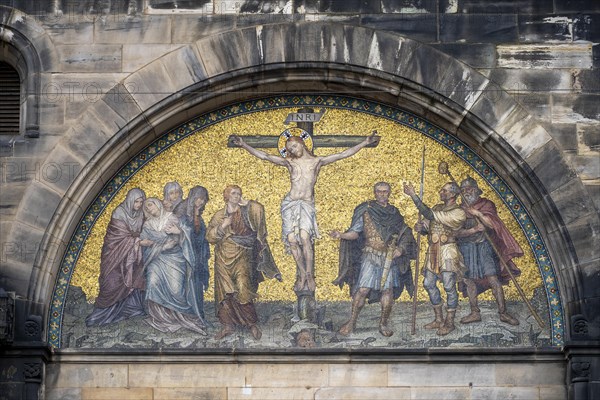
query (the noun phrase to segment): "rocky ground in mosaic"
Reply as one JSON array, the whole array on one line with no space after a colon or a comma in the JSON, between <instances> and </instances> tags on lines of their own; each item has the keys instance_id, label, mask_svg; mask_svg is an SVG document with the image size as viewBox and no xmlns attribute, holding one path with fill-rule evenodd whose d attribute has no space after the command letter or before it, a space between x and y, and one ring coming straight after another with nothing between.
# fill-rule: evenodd
<instances>
[{"instance_id":1,"label":"rocky ground in mosaic","mask_svg":"<svg viewBox=\"0 0 600 400\"><path fill-rule=\"evenodd\" d=\"M254 340L250 332L240 328L236 333L221 340L213 339L220 326L215 316L214 302L207 302L205 309L207 321L210 325L206 337L185 329L172 333L163 333L153 328L144 321L144 316L100 327L85 327L85 318L94 307L85 301L85 296L78 287L70 287L63 323L62 348L99 348L122 349L128 348L249 349L276 349L300 347L311 347L329 349L360 348L420 348L443 347L538 347L550 345L550 330L547 317L544 329L540 328L524 303L520 302L508 302L509 311L521 322L517 327L500 322L495 303L490 301L480 302L482 322L465 325L459 323L460 318L469 312L468 303L463 300L457 313L456 330L445 336L438 336L434 330L426 330L422 327L433 319L433 311L428 303L420 302L417 307L416 334L411 336L411 302L397 302L393 310L390 325L395 334L387 339L378 332L380 309L379 304L366 305L360 315L355 332L347 337L336 332L350 315L350 302L319 302L320 325L303 320L299 322L292 302L278 302L256 303L263 335L260 340ZM537 295L531 301L541 316L547 316L546 300Z\"/></svg>"}]
</instances>

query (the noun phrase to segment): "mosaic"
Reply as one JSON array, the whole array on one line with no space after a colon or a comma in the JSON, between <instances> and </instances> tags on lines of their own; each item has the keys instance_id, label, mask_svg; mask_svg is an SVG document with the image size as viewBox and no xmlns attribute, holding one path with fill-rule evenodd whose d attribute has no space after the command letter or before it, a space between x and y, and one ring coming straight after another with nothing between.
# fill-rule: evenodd
<instances>
[{"instance_id":1,"label":"mosaic","mask_svg":"<svg viewBox=\"0 0 600 400\"><path fill-rule=\"evenodd\" d=\"M54 289L48 328L48 341L54 348L178 348L207 349L491 347L561 346L563 314L551 260L532 219L511 190L487 164L459 140L431 124L401 110L348 97L305 95L268 98L235 104L194 119L170 131L139 153L110 180L84 215L64 256Z\"/></svg>"}]
</instances>

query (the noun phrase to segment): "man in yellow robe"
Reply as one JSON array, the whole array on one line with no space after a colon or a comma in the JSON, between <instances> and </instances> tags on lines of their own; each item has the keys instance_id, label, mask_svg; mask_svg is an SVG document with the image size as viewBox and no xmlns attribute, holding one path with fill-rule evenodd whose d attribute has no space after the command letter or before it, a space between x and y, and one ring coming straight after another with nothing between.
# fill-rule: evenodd
<instances>
[{"instance_id":1,"label":"man in yellow robe","mask_svg":"<svg viewBox=\"0 0 600 400\"><path fill-rule=\"evenodd\" d=\"M258 319L254 304L257 297L258 284L266 277L281 280L281 275L276 266L266 240L267 233L263 206L259 202L242 200L242 191L239 186L232 185L225 187L224 196L226 206L215 214L209 224L206 237L209 243L214 244L215 264L214 272L215 286L215 296L217 316L223 328L215 337L220 339L232 334L238 326L249 328L256 341L263 335L257 325Z\"/></svg>"}]
</instances>

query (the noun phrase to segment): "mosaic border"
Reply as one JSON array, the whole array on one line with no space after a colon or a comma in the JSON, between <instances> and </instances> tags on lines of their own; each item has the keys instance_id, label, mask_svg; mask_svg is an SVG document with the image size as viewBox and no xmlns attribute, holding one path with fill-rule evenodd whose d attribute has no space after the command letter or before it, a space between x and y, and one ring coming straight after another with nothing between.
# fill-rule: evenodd
<instances>
[{"instance_id":1,"label":"mosaic border","mask_svg":"<svg viewBox=\"0 0 600 400\"><path fill-rule=\"evenodd\" d=\"M85 213L70 241L58 272L51 302L48 318L47 341L52 348L60 348L63 311L69 284L78 258L89 233L97 218L124 184L140 169L156 156L176 143L198 131L225 120L245 114L279 108L296 107L321 107L342 109L361 112L384 118L411 128L438 142L458 156L473 168L496 192L514 216L525 233L532 250L546 289L550 315L553 346L562 346L564 342L564 317L558 286L550 256L538 230L526 209L510 189L489 165L465 144L440 128L412 114L397 108L347 96L316 95L298 95L277 96L240 102L203 115L193 119L169 131L142 150L130 161L106 184Z\"/></svg>"}]
</instances>

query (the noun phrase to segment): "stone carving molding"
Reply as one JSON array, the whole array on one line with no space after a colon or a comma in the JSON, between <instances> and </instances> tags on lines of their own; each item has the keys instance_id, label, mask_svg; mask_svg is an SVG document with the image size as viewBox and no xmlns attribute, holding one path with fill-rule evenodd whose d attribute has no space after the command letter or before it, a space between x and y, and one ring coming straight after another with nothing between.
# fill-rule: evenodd
<instances>
[{"instance_id":1,"label":"stone carving molding","mask_svg":"<svg viewBox=\"0 0 600 400\"><path fill-rule=\"evenodd\" d=\"M42 382L42 364L35 362L33 363L25 363L23 372L24 380L27 382Z\"/></svg>"},{"instance_id":2,"label":"stone carving molding","mask_svg":"<svg viewBox=\"0 0 600 400\"><path fill-rule=\"evenodd\" d=\"M511 186L541 227L555 266L560 266L560 289L566 305L575 304L581 280L577 267L591 263L597 255L589 250L589 241L572 241L571 237L587 237L591 224L598 224L598 216L581 181L563 158L559 147L545 130L503 89L470 67L431 47L395 34L356 26L317 22L304 22L249 27L206 37L164 55L125 78L83 112L78 121L46 157L45 163L62 162L67 158L81 161L84 167L72 180L31 185L24 194L23 203L44 195L45 191L51 190L62 195L49 205L56 210L49 223L37 220L31 222L31 234L43 238L34 265L28 297L40 308L35 313L46 313L56 274L67 243L84 211L108 179L140 150L168 129L197 115L235 101L259 97L266 92L298 93L302 91L349 94L399 107L428 120L461 139L489 163L497 166L497 173ZM15 14L2 7L2 20L16 21ZM42 30L27 35L43 42L47 36ZM42 70L51 71L53 60L47 59L41 65Z\"/></svg>"},{"instance_id":3,"label":"stone carving molding","mask_svg":"<svg viewBox=\"0 0 600 400\"><path fill-rule=\"evenodd\" d=\"M589 335L589 322L583 315L579 314L571 317L572 333L572 339L587 339Z\"/></svg>"}]
</instances>

